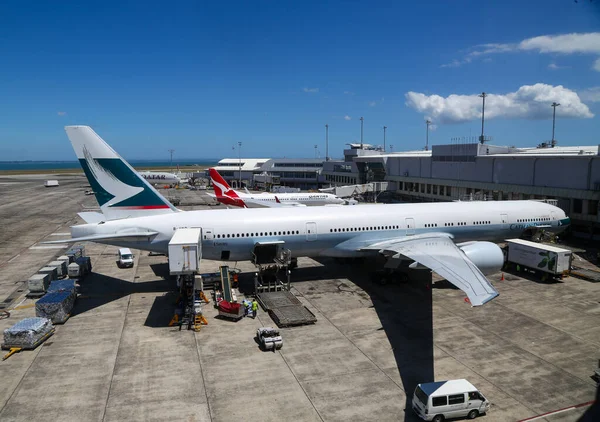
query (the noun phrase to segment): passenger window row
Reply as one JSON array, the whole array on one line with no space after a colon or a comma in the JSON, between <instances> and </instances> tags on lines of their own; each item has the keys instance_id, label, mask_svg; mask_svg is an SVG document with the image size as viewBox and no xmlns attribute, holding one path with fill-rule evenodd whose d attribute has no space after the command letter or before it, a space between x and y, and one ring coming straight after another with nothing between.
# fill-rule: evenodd
<instances>
[{"instance_id":1,"label":"passenger window row","mask_svg":"<svg viewBox=\"0 0 600 422\"><path fill-rule=\"evenodd\" d=\"M551 221L551 218L547 217L539 217L539 218L521 219L517 219L517 222L528 222L545 221Z\"/></svg>"},{"instance_id":2,"label":"passenger window row","mask_svg":"<svg viewBox=\"0 0 600 422\"><path fill-rule=\"evenodd\" d=\"M427 224L424 224L424 227L436 227L438 226L437 223L431 223Z\"/></svg>"},{"instance_id":3,"label":"passenger window row","mask_svg":"<svg viewBox=\"0 0 600 422\"><path fill-rule=\"evenodd\" d=\"M238 238L255 237L274 236L278 236L291 235L300 234L300 232L296 230L297 231L288 231L266 232L247 233L225 234L217 234L215 238Z\"/></svg>"},{"instance_id":4,"label":"passenger window row","mask_svg":"<svg viewBox=\"0 0 600 422\"><path fill-rule=\"evenodd\" d=\"M340 228L336 228L330 229L330 232L350 232L361 231L365 231L386 230L397 229L401 228L397 225L393 225L391 226L386 226L366 227L362 227Z\"/></svg>"},{"instance_id":5,"label":"passenger window row","mask_svg":"<svg viewBox=\"0 0 600 422\"><path fill-rule=\"evenodd\" d=\"M472 223L474 224L472 225L486 225L491 224L491 221L477 221Z\"/></svg>"}]
</instances>

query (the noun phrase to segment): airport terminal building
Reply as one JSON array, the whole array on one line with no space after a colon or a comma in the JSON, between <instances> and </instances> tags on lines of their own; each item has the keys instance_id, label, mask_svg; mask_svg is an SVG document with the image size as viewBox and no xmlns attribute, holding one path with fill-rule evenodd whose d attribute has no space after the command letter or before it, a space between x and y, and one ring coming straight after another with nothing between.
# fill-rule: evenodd
<instances>
[{"instance_id":1,"label":"airport terminal building","mask_svg":"<svg viewBox=\"0 0 600 422\"><path fill-rule=\"evenodd\" d=\"M478 200L545 199L558 199L558 206L567 212L579 232L600 239L600 218L599 211L600 189L600 146L562 147L543 144L535 148L518 148L472 143L462 144L434 145L431 151L415 151L392 153L354 147L344 151L345 161L331 161L324 163L323 173L326 183L335 186L351 183L362 184L374 182L387 182L387 190L394 190L399 199L413 202L424 201Z\"/></svg>"}]
</instances>

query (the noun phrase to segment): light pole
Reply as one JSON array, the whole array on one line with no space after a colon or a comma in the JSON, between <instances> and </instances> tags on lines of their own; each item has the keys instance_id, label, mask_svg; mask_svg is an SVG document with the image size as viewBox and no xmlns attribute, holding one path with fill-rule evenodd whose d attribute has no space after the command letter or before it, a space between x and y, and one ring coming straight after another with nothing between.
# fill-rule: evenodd
<instances>
[{"instance_id":1,"label":"light pole","mask_svg":"<svg viewBox=\"0 0 600 422\"><path fill-rule=\"evenodd\" d=\"M317 157L317 151L318 145L315 144L314 146L315 152L315 160Z\"/></svg>"},{"instance_id":2,"label":"light pole","mask_svg":"<svg viewBox=\"0 0 600 422\"><path fill-rule=\"evenodd\" d=\"M383 128L383 134L384 148L384 152L386 152L386 132L387 126L384 125Z\"/></svg>"},{"instance_id":3,"label":"light pole","mask_svg":"<svg viewBox=\"0 0 600 422\"><path fill-rule=\"evenodd\" d=\"M362 117L360 117L361 125L361 138L360 136L361 142L361 151L363 148L363 128L364 118Z\"/></svg>"},{"instance_id":4,"label":"light pole","mask_svg":"<svg viewBox=\"0 0 600 422\"><path fill-rule=\"evenodd\" d=\"M390 151L393 152L393 146L394 148L393 144L390 144Z\"/></svg>"},{"instance_id":5,"label":"light pole","mask_svg":"<svg viewBox=\"0 0 600 422\"><path fill-rule=\"evenodd\" d=\"M560 106L560 103L554 102L551 105L552 108L553 106L553 117L552 136L552 144L554 147L555 143L555 121L556 111L556 107Z\"/></svg>"},{"instance_id":6,"label":"light pole","mask_svg":"<svg viewBox=\"0 0 600 422\"><path fill-rule=\"evenodd\" d=\"M426 121L426 144L425 151L428 151L428 142L429 126L430 126L432 122L428 119Z\"/></svg>"},{"instance_id":7,"label":"light pole","mask_svg":"<svg viewBox=\"0 0 600 422\"><path fill-rule=\"evenodd\" d=\"M326 131L326 161L329 161L328 148L328 124L325 125Z\"/></svg>"},{"instance_id":8,"label":"light pole","mask_svg":"<svg viewBox=\"0 0 600 422\"><path fill-rule=\"evenodd\" d=\"M175 151L174 149L170 149L168 150L170 154L170 170L172 173L172 168L173 154Z\"/></svg>"},{"instance_id":9,"label":"light pole","mask_svg":"<svg viewBox=\"0 0 600 422\"><path fill-rule=\"evenodd\" d=\"M480 139L480 143L483 144L484 142L484 125L485 105L485 99L487 96L488 95L484 92L483 92L478 96L481 97L483 101L482 108L482 127Z\"/></svg>"},{"instance_id":10,"label":"light pole","mask_svg":"<svg viewBox=\"0 0 600 422\"><path fill-rule=\"evenodd\" d=\"M242 168L241 161L241 150L242 142L240 141L238 141L238 151L239 169L239 175L238 184L238 188L241 189L241 166Z\"/></svg>"}]
</instances>

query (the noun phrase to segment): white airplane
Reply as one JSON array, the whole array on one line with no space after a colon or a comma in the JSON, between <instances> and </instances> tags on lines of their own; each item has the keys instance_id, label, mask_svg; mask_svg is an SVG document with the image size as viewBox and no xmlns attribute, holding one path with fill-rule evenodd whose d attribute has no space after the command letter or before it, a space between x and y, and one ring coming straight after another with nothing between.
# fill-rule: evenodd
<instances>
[{"instance_id":1,"label":"white airplane","mask_svg":"<svg viewBox=\"0 0 600 422\"><path fill-rule=\"evenodd\" d=\"M286 193L274 194L265 192L260 194L244 193L234 190L213 167L209 171L215 194L209 194L225 205L230 205L243 208L274 207L283 206L307 206L338 205L347 203L346 201L334 195L326 193Z\"/></svg>"},{"instance_id":2,"label":"white airplane","mask_svg":"<svg viewBox=\"0 0 600 422\"><path fill-rule=\"evenodd\" d=\"M152 185L176 185L182 182L179 176L173 173L165 172L143 171L137 172Z\"/></svg>"},{"instance_id":3,"label":"white airplane","mask_svg":"<svg viewBox=\"0 0 600 422\"><path fill-rule=\"evenodd\" d=\"M382 256L387 258L386 267L396 267L403 261L414 261L410 267L428 267L465 292L473 306L481 305L497 296L497 292L483 274L498 272L504 261L501 249L493 241L517 237L528 227L535 226L556 232L561 231L571 222L561 209L543 202L533 201L494 201L324 207L294 207L288 208L179 211L162 196L88 126L67 126L66 131L99 203L101 212L79 213L87 223L71 227L71 238L50 243L89 241L167 254L169 240L178 228L201 228L202 257L211 260L251 260L254 252L276 245L283 246L291 251L293 257L351 257Z\"/></svg>"}]
</instances>

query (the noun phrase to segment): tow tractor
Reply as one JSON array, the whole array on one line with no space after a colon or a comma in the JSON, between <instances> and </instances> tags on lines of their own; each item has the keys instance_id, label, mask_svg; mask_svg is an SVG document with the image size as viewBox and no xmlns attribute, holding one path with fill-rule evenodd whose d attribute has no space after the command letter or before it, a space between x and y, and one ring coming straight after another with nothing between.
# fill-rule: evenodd
<instances>
[{"instance_id":1,"label":"tow tractor","mask_svg":"<svg viewBox=\"0 0 600 422\"><path fill-rule=\"evenodd\" d=\"M271 350L273 351L281 349L283 345L283 340L280 334L278 329L271 327L262 327L257 329L257 337L261 348L265 351Z\"/></svg>"}]
</instances>

